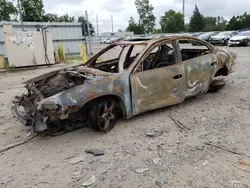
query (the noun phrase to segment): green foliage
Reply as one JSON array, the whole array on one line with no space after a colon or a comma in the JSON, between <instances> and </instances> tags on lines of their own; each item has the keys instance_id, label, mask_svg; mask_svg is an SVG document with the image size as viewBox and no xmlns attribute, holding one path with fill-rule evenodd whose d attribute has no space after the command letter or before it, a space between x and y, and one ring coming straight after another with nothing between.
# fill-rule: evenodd
<instances>
[{"instance_id":1,"label":"green foliage","mask_svg":"<svg viewBox=\"0 0 250 188\"><path fill-rule=\"evenodd\" d=\"M75 18L74 20L74 16L72 16L72 17L67 14L60 16L58 22L74 22Z\"/></svg>"},{"instance_id":2,"label":"green foliage","mask_svg":"<svg viewBox=\"0 0 250 188\"><path fill-rule=\"evenodd\" d=\"M203 31L224 31L226 28L227 21L222 17L221 16L215 17L207 16L209 17L204 17L205 27Z\"/></svg>"},{"instance_id":3,"label":"green foliage","mask_svg":"<svg viewBox=\"0 0 250 188\"><path fill-rule=\"evenodd\" d=\"M14 7L13 2L6 0L0 0L0 21L9 21L13 20L11 18L11 16L17 15L17 10L15 6Z\"/></svg>"},{"instance_id":4,"label":"green foliage","mask_svg":"<svg viewBox=\"0 0 250 188\"><path fill-rule=\"evenodd\" d=\"M162 33L162 30L160 29L155 29L154 32L154 34L157 34Z\"/></svg>"},{"instance_id":5,"label":"green foliage","mask_svg":"<svg viewBox=\"0 0 250 188\"><path fill-rule=\"evenodd\" d=\"M84 32L85 30L85 35L88 35L87 21L85 17L84 16L80 16L79 18L78 16L77 22L78 22L83 24ZM95 34L95 30L92 23L89 23L90 30L90 34L93 36Z\"/></svg>"},{"instance_id":6,"label":"green foliage","mask_svg":"<svg viewBox=\"0 0 250 188\"><path fill-rule=\"evenodd\" d=\"M129 24L126 30L126 31L130 32L134 32L134 34L144 34L144 30L143 26L136 23L133 17L130 17Z\"/></svg>"},{"instance_id":7,"label":"green foliage","mask_svg":"<svg viewBox=\"0 0 250 188\"><path fill-rule=\"evenodd\" d=\"M21 4L22 11L23 21L34 22L39 22L43 21L43 16L45 12L44 9L43 1L41 0L20 0Z\"/></svg>"},{"instance_id":8,"label":"green foliage","mask_svg":"<svg viewBox=\"0 0 250 188\"><path fill-rule=\"evenodd\" d=\"M227 19L226 21L223 17L219 16L217 18L216 26L217 24L216 28L217 26L216 30L218 31L222 31L226 30L227 23Z\"/></svg>"},{"instance_id":9,"label":"green foliage","mask_svg":"<svg viewBox=\"0 0 250 188\"><path fill-rule=\"evenodd\" d=\"M184 31L185 27L184 26L184 18L182 13L173 11L175 10L170 10L167 12L165 12L164 16L161 17L160 22L161 27L161 31L165 33L175 33L177 32Z\"/></svg>"},{"instance_id":10,"label":"green foliage","mask_svg":"<svg viewBox=\"0 0 250 188\"><path fill-rule=\"evenodd\" d=\"M60 60L64 60L64 54L63 56L64 53L62 48L60 46L57 51L58 53L59 58Z\"/></svg>"},{"instance_id":11,"label":"green foliage","mask_svg":"<svg viewBox=\"0 0 250 188\"><path fill-rule=\"evenodd\" d=\"M217 18L215 17L210 16L202 18L204 19L205 27L203 30L203 31L207 31L205 32L210 31L216 30L217 24L216 26Z\"/></svg>"},{"instance_id":12,"label":"green foliage","mask_svg":"<svg viewBox=\"0 0 250 188\"><path fill-rule=\"evenodd\" d=\"M153 11L154 8L153 7L150 3L149 5L149 0L135 0L135 6L136 4L137 11L139 15L139 22L138 26L143 28L146 34L153 33L155 24L156 17L154 16Z\"/></svg>"},{"instance_id":13,"label":"green foliage","mask_svg":"<svg viewBox=\"0 0 250 188\"><path fill-rule=\"evenodd\" d=\"M54 14L48 13L44 15L43 16L43 20L41 21L46 22L59 22L59 18L57 14Z\"/></svg>"},{"instance_id":14,"label":"green foliage","mask_svg":"<svg viewBox=\"0 0 250 188\"><path fill-rule=\"evenodd\" d=\"M242 14L244 15L233 16L228 23L227 28L227 30L237 30L246 28L250 28L250 15L246 13Z\"/></svg>"},{"instance_id":15,"label":"green foliage","mask_svg":"<svg viewBox=\"0 0 250 188\"><path fill-rule=\"evenodd\" d=\"M196 32L203 31L204 27L205 29L205 24L203 16L199 11L198 7L196 6L198 5L195 5L195 9L193 13L193 15L190 20L189 29L192 32Z\"/></svg>"}]
</instances>

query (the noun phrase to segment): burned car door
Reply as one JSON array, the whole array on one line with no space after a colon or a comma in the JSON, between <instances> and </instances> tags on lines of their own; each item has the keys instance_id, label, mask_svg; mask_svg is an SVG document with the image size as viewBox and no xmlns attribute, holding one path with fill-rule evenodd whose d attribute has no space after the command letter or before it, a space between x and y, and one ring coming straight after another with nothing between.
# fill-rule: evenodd
<instances>
[{"instance_id":1,"label":"burned car door","mask_svg":"<svg viewBox=\"0 0 250 188\"><path fill-rule=\"evenodd\" d=\"M143 56L130 76L132 97L133 113L135 115L147 111L171 105L183 102L185 98L184 87L184 73L182 67L182 65L177 63L177 55L175 46L175 42L173 43L163 43L153 46L147 50Z\"/></svg>"},{"instance_id":2,"label":"burned car door","mask_svg":"<svg viewBox=\"0 0 250 188\"><path fill-rule=\"evenodd\" d=\"M189 97L194 96L200 93L205 93L207 92L212 81L212 79L215 73L216 69L217 58L214 52L213 47L209 46L206 44L197 40L195 43L199 43L199 45L193 46L192 45L193 41L190 39L184 42L181 40L179 40L179 45L182 61L181 65L182 64L185 76L185 83L186 97Z\"/></svg>"}]
</instances>

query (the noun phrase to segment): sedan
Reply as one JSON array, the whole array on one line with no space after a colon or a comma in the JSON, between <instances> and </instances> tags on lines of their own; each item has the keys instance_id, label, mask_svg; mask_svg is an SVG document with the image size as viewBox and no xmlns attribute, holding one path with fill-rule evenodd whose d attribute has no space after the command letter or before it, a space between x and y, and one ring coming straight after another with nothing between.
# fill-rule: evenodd
<instances>
[{"instance_id":1,"label":"sedan","mask_svg":"<svg viewBox=\"0 0 250 188\"><path fill-rule=\"evenodd\" d=\"M215 91L222 88L223 84L217 82L215 78L219 76L227 76L232 72L232 68L235 63L236 54L223 49L217 49L211 44L193 37L177 36L171 36L151 39L141 39L130 41L119 41L110 45L95 55L85 64L74 66L51 72L42 75L25 82L27 91L20 96L16 96L13 101L12 112L23 124L33 127L34 132L43 135L49 135L57 133L61 131L70 131L84 126L88 126L98 131L107 132L113 128L119 118L130 118L139 114L152 110L181 103L186 99L196 95L206 93L210 90ZM199 43L198 47L193 48L192 42ZM183 41L187 41L186 45Z\"/></svg>"},{"instance_id":2,"label":"sedan","mask_svg":"<svg viewBox=\"0 0 250 188\"><path fill-rule=\"evenodd\" d=\"M245 31L243 32L242 32L237 35L236 35L230 39L229 44L228 42L228 46L235 46L235 45L237 46L242 45L246 46L250 46L250 31Z\"/></svg>"},{"instance_id":3,"label":"sedan","mask_svg":"<svg viewBox=\"0 0 250 188\"><path fill-rule=\"evenodd\" d=\"M220 32L220 33L216 35L211 37L209 42L212 44L218 44L225 45L227 46L230 39L232 37L240 33L237 31L223 31L225 32Z\"/></svg>"}]
</instances>

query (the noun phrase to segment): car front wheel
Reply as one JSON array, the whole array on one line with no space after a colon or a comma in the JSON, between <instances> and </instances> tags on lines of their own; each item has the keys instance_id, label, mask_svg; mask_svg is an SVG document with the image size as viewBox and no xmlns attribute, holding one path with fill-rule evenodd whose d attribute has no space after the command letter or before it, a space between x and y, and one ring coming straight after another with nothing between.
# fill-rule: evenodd
<instances>
[{"instance_id":1,"label":"car front wheel","mask_svg":"<svg viewBox=\"0 0 250 188\"><path fill-rule=\"evenodd\" d=\"M94 103L93 107L90 111L90 117L89 115L90 121L90 127L97 131L105 132L106 133L110 131L115 125L117 118L117 104L115 100L113 99L107 99Z\"/></svg>"},{"instance_id":2,"label":"car front wheel","mask_svg":"<svg viewBox=\"0 0 250 188\"><path fill-rule=\"evenodd\" d=\"M227 46L228 46L229 40L230 39L228 39L224 41L224 45Z\"/></svg>"}]
</instances>

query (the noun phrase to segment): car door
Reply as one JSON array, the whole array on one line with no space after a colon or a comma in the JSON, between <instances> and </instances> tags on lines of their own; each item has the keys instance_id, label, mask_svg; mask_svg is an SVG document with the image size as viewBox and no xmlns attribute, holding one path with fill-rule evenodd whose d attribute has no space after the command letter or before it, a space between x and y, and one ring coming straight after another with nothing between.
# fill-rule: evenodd
<instances>
[{"instance_id":1,"label":"car door","mask_svg":"<svg viewBox=\"0 0 250 188\"><path fill-rule=\"evenodd\" d=\"M206 93L208 90L215 72L216 68L217 59L215 53L214 53L212 48L206 44L200 41L194 41L199 44L196 46L192 46L192 42L195 42L192 40L186 40L186 43L182 43L180 40L178 46L179 46L182 59L182 64L181 62L184 72L185 78L185 82L186 98L197 95L197 94L202 93Z\"/></svg>"},{"instance_id":2,"label":"car door","mask_svg":"<svg viewBox=\"0 0 250 188\"><path fill-rule=\"evenodd\" d=\"M151 110L175 104L180 103L184 100L185 96L184 89L184 73L182 67L182 65L178 63L177 56L175 41L174 43L162 43L152 47L147 50L134 70L130 75L131 89L132 98L133 114L134 115ZM159 56L158 52L162 45L167 45L171 47L171 53L168 57L174 57L173 61L169 61L161 62L161 59L157 59L157 63L149 68L150 59L156 58ZM161 53L161 54L167 58L168 53Z\"/></svg>"}]
</instances>

